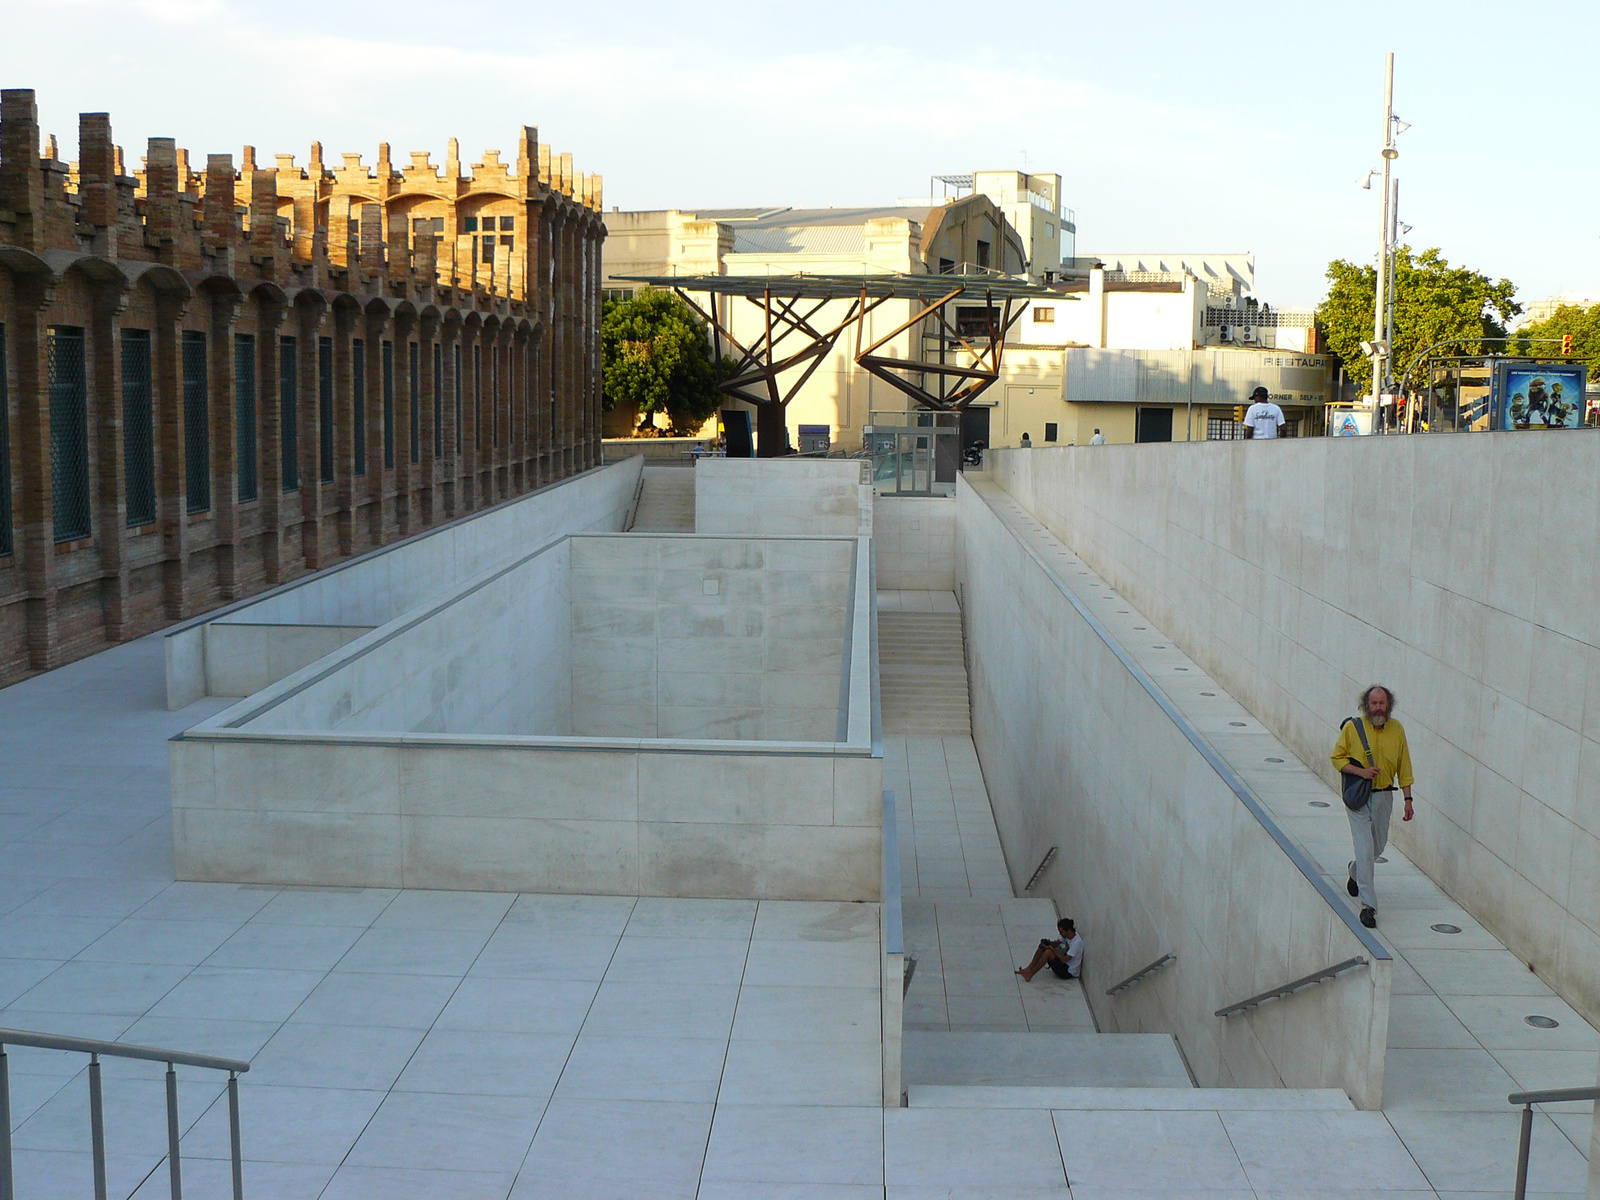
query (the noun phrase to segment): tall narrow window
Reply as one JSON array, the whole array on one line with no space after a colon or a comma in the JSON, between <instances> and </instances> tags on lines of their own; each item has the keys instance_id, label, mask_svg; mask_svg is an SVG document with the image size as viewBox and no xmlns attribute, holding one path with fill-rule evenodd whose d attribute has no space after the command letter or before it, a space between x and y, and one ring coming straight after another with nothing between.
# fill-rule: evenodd
<instances>
[{"instance_id":1,"label":"tall narrow window","mask_svg":"<svg viewBox=\"0 0 1600 1200\"><path fill-rule=\"evenodd\" d=\"M280 389L280 432L282 489L286 494L299 488L298 440L298 365L297 342L294 337L281 337L280 342L279 373Z\"/></svg>"},{"instance_id":2,"label":"tall narrow window","mask_svg":"<svg viewBox=\"0 0 1600 1200\"><path fill-rule=\"evenodd\" d=\"M367 468L366 459L366 415L365 411L366 393L366 366L364 340L352 339L352 408L354 455L353 474L358 477L365 476Z\"/></svg>"},{"instance_id":3,"label":"tall narrow window","mask_svg":"<svg viewBox=\"0 0 1600 1200\"><path fill-rule=\"evenodd\" d=\"M455 436L455 452L458 456L462 452L463 442L462 422L463 412L462 385L462 358L461 347L458 341L453 348L453 377Z\"/></svg>"},{"instance_id":4,"label":"tall narrow window","mask_svg":"<svg viewBox=\"0 0 1600 1200\"><path fill-rule=\"evenodd\" d=\"M253 501L258 498L257 403L255 341L254 335L238 334L234 338L235 360L235 409L237 465L237 499L242 502Z\"/></svg>"},{"instance_id":5,"label":"tall narrow window","mask_svg":"<svg viewBox=\"0 0 1600 1200\"><path fill-rule=\"evenodd\" d=\"M474 445L480 451L483 446L483 400L482 377L482 344L474 342L473 352L473 381L475 432Z\"/></svg>"},{"instance_id":6,"label":"tall narrow window","mask_svg":"<svg viewBox=\"0 0 1600 1200\"><path fill-rule=\"evenodd\" d=\"M420 344L412 341L409 345L409 428L410 434L409 451L410 461L413 465L420 463Z\"/></svg>"},{"instance_id":7,"label":"tall narrow window","mask_svg":"<svg viewBox=\"0 0 1600 1200\"><path fill-rule=\"evenodd\" d=\"M320 336L318 343L318 426L320 482L333 483L335 476L334 415L334 357L333 338Z\"/></svg>"},{"instance_id":8,"label":"tall narrow window","mask_svg":"<svg viewBox=\"0 0 1600 1200\"><path fill-rule=\"evenodd\" d=\"M123 329L121 333L121 345L125 494L125 520L129 527L141 526L156 521L156 501L154 472L151 338L148 330Z\"/></svg>"},{"instance_id":9,"label":"tall narrow window","mask_svg":"<svg viewBox=\"0 0 1600 1200\"><path fill-rule=\"evenodd\" d=\"M436 460L444 456L444 434L442 425L443 409L442 387L443 383L443 362L442 345L435 343L433 350L433 385L434 441L434 451Z\"/></svg>"},{"instance_id":10,"label":"tall narrow window","mask_svg":"<svg viewBox=\"0 0 1600 1200\"><path fill-rule=\"evenodd\" d=\"M184 402L186 496L188 513L207 512L210 508L210 450L208 358L207 335L201 331L184 331L182 337L182 367Z\"/></svg>"},{"instance_id":11,"label":"tall narrow window","mask_svg":"<svg viewBox=\"0 0 1600 1200\"><path fill-rule=\"evenodd\" d=\"M382 381L382 430L384 467L391 470L395 464L394 361L393 342L384 339L380 346Z\"/></svg>"},{"instance_id":12,"label":"tall narrow window","mask_svg":"<svg viewBox=\"0 0 1600 1200\"><path fill-rule=\"evenodd\" d=\"M89 536L91 527L88 449L87 398L84 335L82 327L54 326L49 329L48 363L50 398L51 450L55 542L59 543Z\"/></svg>"},{"instance_id":13,"label":"tall narrow window","mask_svg":"<svg viewBox=\"0 0 1600 1200\"><path fill-rule=\"evenodd\" d=\"M12 507L9 437L9 401L7 377L8 367L4 325L0 325L0 555L11 555L14 551L11 511Z\"/></svg>"},{"instance_id":14,"label":"tall narrow window","mask_svg":"<svg viewBox=\"0 0 1600 1200\"><path fill-rule=\"evenodd\" d=\"M491 346L490 354L491 362L491 387L490 400L492 445L498 447L500 443L500 367L501 357L496 347Z\"/></svg>"}]
</instances>

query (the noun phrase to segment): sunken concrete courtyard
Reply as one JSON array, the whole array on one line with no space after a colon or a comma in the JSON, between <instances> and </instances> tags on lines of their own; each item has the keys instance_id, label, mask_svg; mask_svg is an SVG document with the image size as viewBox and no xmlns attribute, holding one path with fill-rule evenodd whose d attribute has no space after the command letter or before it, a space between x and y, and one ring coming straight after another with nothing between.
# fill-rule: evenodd
<instances>
[{"instance_id":1,"label":"sunken concrete courtyard","mask_svg":"<svg viewBox=\"0 0 1600 1200\"><path fill-rule=\"evenodd\" d=\"M1341 517L1398 439L1002 451L946 498L874 495L852 460L610 464L0 691L0 1026L238 1059L243 1193L271 1197L682 1197L688 1200L1382 1196L1486 1200L1509 1195L1518 1152L1517 1090L1592 1086L1600 1074L1600 988L1587 934L1596 908L1596 619L1584 605L1600 553L1410 541L1387 550L1382 606L1346 576ZM1349 835L1326 754L1339 718L1373 677L1394 683L1418 767L1418 821L1396 829L1378 876L1380 924L1365 930L1343 888ZM10 1044L5 1052L16 1197L93 1195L87 1056ZM107 1195L167 1195L171 1165L163 1064L103 1058ZM1496 456L1501 436L1406 440L1404 468L1474 493L1519 487L1518 470L1594 486L1593 437L1580 432L1537 462ZM180 1064L175 1132L187 1196L229 1195L233 1186L225 1076ZM1577 1200L1593 1187L1593 1104L1566 1101L1534 1111L1529 1195ZM1082 980L1013 975L1060 916L1074 916L1087 943ZM1224 514L1281 512L1276 533ZM1523 651L1476 647L1462 625Z\"/></svg>"}]
</instances>

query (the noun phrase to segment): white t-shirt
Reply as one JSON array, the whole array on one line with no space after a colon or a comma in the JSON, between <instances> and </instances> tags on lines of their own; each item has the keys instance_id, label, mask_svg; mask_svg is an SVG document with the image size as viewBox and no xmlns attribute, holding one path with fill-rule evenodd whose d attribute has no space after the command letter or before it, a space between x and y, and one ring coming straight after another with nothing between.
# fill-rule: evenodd
<instances>
[{"instance_id":1,"label":"white t-shirt","mask_svg":"<svg viewBox=\"0 0 1600 1200\"><path fill-rule=\"evenodd\" d=\"M1264 402L1253 403L1246 412L1244 420L1246 425L1252 427L1254 440L1277 438L1279 429L1285 424L1285 417L1280 407L1269 400Z\"/></svg>"},{"instance_id":2,"label":"white t-shirt","mask_svg":"<svg viewBox=\"0 0 1600 1200\"><path fill-rule=\"evenodd\" d=\"M1101 433L1097 432L1090 439L1090 445L1102 445L1106 444L1106 439Z\"/></svg>"},{"instance_id":3,"label":"white t-shirt","mask_svg":"<svg viewBox=\"0 0 1600 1200\"><path fill-rule=\"evenodd\" d=\"M1065 955L1068 961L1068 967L1070 974L1074 977L1078 977L1081 972L1081 962L1084 951L1084 941L1081 934L1076 933L1069 939L1056 941L1055 945L1058 953Z\"/></svg>"}]
</instances>

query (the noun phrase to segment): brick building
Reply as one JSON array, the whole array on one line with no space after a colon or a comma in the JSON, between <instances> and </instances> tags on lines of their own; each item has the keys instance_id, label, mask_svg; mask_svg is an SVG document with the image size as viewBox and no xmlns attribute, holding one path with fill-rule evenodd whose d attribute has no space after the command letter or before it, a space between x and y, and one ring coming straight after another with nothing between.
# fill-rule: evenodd
<instances>
[{"instance_id":1,"label":"brick building","mask_svg":"<svg viewBox=\"0 0 1600 1200\"><path fill-rule=\"evenodd\" d=\"M288 154L263 167L248 146L237 168L231 155L210 155L200 173L171 139L150 139L144 170L128 172L105 113L81 115L78 164L58 162L53 137L42 153L34 92L13 89L0 98L0 685L599 465L600 176L584 176L522 128L513 166L491 150L464 175L453 139L442 171L422 152L398 169L383 144L374 171L353 153L329 167L316 143L304 169Z\"/></svg>"}]
</instances>

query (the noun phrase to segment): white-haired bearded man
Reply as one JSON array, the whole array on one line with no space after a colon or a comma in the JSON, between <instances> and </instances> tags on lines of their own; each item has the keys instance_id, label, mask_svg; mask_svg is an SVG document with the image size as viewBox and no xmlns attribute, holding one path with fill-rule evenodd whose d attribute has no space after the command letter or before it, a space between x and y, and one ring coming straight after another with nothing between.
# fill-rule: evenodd
<instances>
[{"instance_id":1,"label":"white-haired bearded man","mask_svg":"<svg viewBox=\"0 0 1600 1200\"><path fill-rule=\"evenodd\" d=\"M1397 783L1404 796L1403 821L1413 820L1412 769L1404 727L1391 716L1396 704L1393 692L1383 685L1372 685L1363 692L1359 701L1361 715L1344 723L1330 760L1341 774L1373 781L1370 800L1358 810L1347 810L1356 855L1349 865L1347 889L1361 904L1360 921L1368 928L1376 927L1377 900L1374 885L1374 864L1386 847L1394 793ZM1364 731L1371 756L1361 742Z\"/></svg>"}]
</instances>

